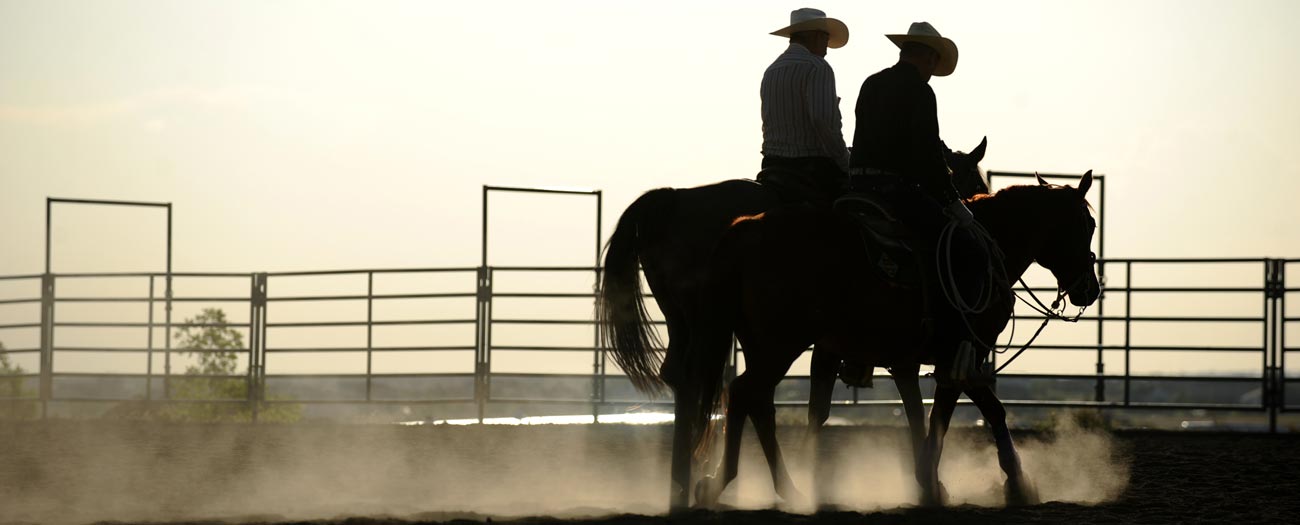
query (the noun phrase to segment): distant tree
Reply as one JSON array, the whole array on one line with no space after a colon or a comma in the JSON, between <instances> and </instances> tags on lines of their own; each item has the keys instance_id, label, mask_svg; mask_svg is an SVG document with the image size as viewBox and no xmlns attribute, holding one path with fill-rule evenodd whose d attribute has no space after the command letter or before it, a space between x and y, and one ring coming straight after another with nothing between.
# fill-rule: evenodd
<instances>
[{"instance_id":1,"label":"distant tree","mask_svg":"<svg viewBox=\"0 0 1300 525\"><path fill-rule=\"evenodd\" d=\"M247 400L249 395L247 378L238 373L238 352L244 349L243 334L230 326L224 311L218 308L206 308L197 316L186 319L174 337L181 355L196 357L198 363L186 367L184 376L170 378L171 399L182 402L168 404L156 414L164 419L190 421L250 421L252 416L251 403L220 403L224 400ZM279 403L273 404L262 403L258 405L260 421L294 421L302 418L300 405ZM219 401L215 403L205 403L197 401Z\"/></svg>"},{"instance_id":2,"label":"distant tree","mask_svg":"<svg viewBox=\"0 0 1300 525\"><path fill-rule=\"evenodd\" d=\"M33 401L21 400L35 398L35 392L24 388L25 378L21 376L27 372L20 366L12 364L5 350L4 344L0 341L0 398L6 399L0 405L0 419L28 419L35 418L37 413L37 404Z\"/></svg>"}]
</instances>

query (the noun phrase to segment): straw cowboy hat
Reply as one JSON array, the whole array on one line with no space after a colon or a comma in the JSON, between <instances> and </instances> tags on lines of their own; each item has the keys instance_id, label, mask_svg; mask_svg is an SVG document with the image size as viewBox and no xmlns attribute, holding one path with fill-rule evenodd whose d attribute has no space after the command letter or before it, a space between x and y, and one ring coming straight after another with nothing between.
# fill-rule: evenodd
<instances>
[{"instance_id":1,"label":"straw cowboy hat","mask_svg":"<svg viewBox=\"0 0 1300 525\"><path fill-rule=\"evenodd\" d=\"M838 19L828 18L823 11L811 8L801 8L791 12L790 19L790 25L769 34L779 36L788 37L797 32L813 30L827 32L830 36L827 46L834 49L844 46L848 42L849 34L847 26Z\"/></svg>"},{"instance_id":2,"label":"straw cowboy hat","mask_svg":"<svg viewBox=\"0 0 1300 525\"><path fill-rule=\"evenodd\" d=\"M934 27L927 22L917 22L911 24L907 34L889 34L885 36L901 48L905 42L916 42L927 46L937 51L940 57L939 62L933 74L935 76L947 76L954 71L958 61L958 50L956 44L951 40L942 36Z\"/></svg>"}]
</instances>

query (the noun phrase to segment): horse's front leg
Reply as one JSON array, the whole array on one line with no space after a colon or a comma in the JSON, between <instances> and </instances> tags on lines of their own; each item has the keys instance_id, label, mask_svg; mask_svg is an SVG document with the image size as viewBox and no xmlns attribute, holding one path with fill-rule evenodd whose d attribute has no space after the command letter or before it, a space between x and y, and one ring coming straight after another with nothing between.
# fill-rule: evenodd
<instances>
[{"instance_id":1,"label":"horse's front leg","mask_svg":"<svg viewBox=\"0 0 1300 525\"><path fill-rule=\"evenodd\" d=\"M819 350L814 346L811 359L810 378L811 384L808 411L808 428L810 435L817 435L822 427L829 418L836 378L841 361L837 355L831 351L826 349Z\"/></svg>"},{"instance_id":2,"label":"horse's front leg","mask_svg":"<svg viewBox=\"0 0 1300 525\"><path fill-rule=\"evenodd\" d=\"M947 498L946 491L939 479L938 468L944 441L960 392L956 387L951 386L937 385L934 397L934 403L931 410L929 431L918 471L924 470L920 480L922 490L922 505L930 506L945 505Z\"/></svg>"},{"instance_id":3,"label":"horse's front leg","mask_svg":"<svg viewBox=\"0 0 1300 525\"><path fill-rule=\"evenodd\" d=\"M1005 488L1007 506L1038 504L1039 500L1036 488L1024 473L1008 427L1006 423L1006 410L991 388L987 385L967 388L965 392L979 409L989 426L996 443L1000 465L1007 477Z\"/></svg>"},{"instance_id":4,"label":"horse's front leg","mask_svg":"<svg viewBox=\"0 0 1300 525\"><path fill-rule=\"evenodd\" d=\"M837 375L841 362L838 355L827 349L815 347L812 354L810 373L810 392L808 412L808 429L805 445L806 456L812 463L813 498L818 498L825 493L826 473L822 471L820 456L822 427L829 418Z\"/></svg>"},{"instance_id":5,"label":"horse's front leg","mask_svg":"<svg viewBox=\"0 0 1300 525\"><path fill-rule=\"evenodd\" d=\"M926 432L926 426L918 376L919 370L919 365L892 366L890 373L899 391L909 426L909 430L914 461L914 468L917 481L924 486L928 468L924 461L924 455Z\"/></svg>"}]
</instances>

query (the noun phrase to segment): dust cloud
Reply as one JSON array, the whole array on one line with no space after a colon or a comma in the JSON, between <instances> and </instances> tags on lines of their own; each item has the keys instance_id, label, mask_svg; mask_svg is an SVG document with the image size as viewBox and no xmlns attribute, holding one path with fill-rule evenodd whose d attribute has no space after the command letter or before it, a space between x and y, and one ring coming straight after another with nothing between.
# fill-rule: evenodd
<instances>
[{"instance_id":1,"label":"dust cloud","mask_svg":"<svg viewBox=\"0 0 1300 525\"><path fill-rule=\"evenodd\" d=\"M93 421L50 421L42 422L0 422L0 522L64 523L217 520L240 521L316 520L358 516L440 520L539 515L575 518L627 513L660 514L667 510L670 427L621 425L473 426L405 426L299 424L187 424ZM870 510L916 504L917 494L903 433L897 429L828 427L822 446L822 500L849 509ZM1045 500L1091 503L1114 498L1126 487L1128 475L1108 435L1059 425L1055 432L1019 439L1023 462ZM1002 477L988 433L975 428L950 433L941 474L955 503L1000 505ZM740 478L722 497L723 505L742 508L772 508L775 498L752 428L746 433ZM781 440L801 490L811 492L811 455L800 428L782 428Z\"/></svg>"},{"instance_id":2,"label":"dust cloud","mask_svg":"<svg viewBox=\"0 0 1300 525\"><path fill-rule=\"evenodd\" d=\"M781 440L794 479L800 489L821 503L841 509L867 512L916 505L920 496L914 475L910 443L903 428L884 429L828 427L824 436L817 468L820 482L814 487L812 450L802 438L803 429L787 429ZM1129 485L1129 462L1115 438L1108 431L1081 428L1064 413L1052 421L1048 429L1030 434L1013 433L1024 470L1039 491L1040 500L1087 504L1096 504L1117 499ZM949 505L1004 506L1004 480L993 439L986 428L955 428L947 435L939 475L949 494ZM743 508L769 508L776 497L756 440L747 433L739 479L723 494L722 503ZM786 510L805 512L812 508L790 507Z\"/></svg>"}]
</instances>

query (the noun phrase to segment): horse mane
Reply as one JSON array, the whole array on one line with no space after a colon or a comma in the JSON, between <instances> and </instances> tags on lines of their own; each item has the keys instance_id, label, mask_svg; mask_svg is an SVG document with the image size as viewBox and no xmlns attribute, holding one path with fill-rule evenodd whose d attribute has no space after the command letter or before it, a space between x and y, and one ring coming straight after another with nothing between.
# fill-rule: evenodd
<instances>
[{"instance_id":1,"label":"horse mane","mask_svg":"<svg viewBox=\"0 0 1300 525\"><path fill-rule=\"evenodd\" d=\"M1038 185L1016 185L1003 188L993 193L979 194L975 195L968 199L967 202L974 203L989 200L1002 200L1018 202L1027 201L1037 201L1041 199L1038 195L1045 194L1054 195L1051 192L1068 187L1066 186L1052 185L1048 186Z\"/></svg>"},{"instance_id":2,"label":"horse mane","mask_svg":"<svg viewBox=\"0 0 1300 525\"><path fill-rule=\"evenodd\" d=\"M1033 184L1009 186L990 194L977 194L966 201L971 207L1000 217L990 219L997 222L1003 214L1014 213L1018 216L1033 217L1047 216L1052 209L1057 209L1066 204L1063 200L1079 198L1077 192L1064 190L1075 190L1075 188L1059 185L1042 185ZM1089 210L1095 211L1085 198L1084 203Z\"/></svg>"}]
</instances>

